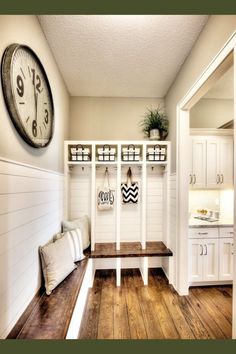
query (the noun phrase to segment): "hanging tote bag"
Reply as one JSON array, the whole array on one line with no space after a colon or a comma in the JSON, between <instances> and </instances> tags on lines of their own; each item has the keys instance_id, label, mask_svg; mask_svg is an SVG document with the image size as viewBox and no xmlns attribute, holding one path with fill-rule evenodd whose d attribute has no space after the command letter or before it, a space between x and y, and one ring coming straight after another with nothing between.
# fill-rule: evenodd
<instances>
[{"instance_id":1,"label":"hanging tote bag","mask_svg":"<svg viewBox=\"0 0 236 354\"><path fill-rule=\"evenodd\" d=\"M126 183L122 183L121 186L121 191L122 195L123 203L127 204L128 203L132 203L137 204L138 200L139 193L139 189L138 182L133 182L132 179L132 172L130 167L127 172L127 179Z\"/></svg>"},{"instance_id":2,"label":"hanging tote bag","mask_svg":"<svg viewBox=\"0 0 236 354\"><path fill-rule=\"evenodd\" d=\"M98 188L97 193L97 202L98 210L108 210L113 209L114 203L114 188L113 190L110 186L109 179L109 175L108 168L106 168L103 181L103 186Z\"/></svg>"}]
</instances>

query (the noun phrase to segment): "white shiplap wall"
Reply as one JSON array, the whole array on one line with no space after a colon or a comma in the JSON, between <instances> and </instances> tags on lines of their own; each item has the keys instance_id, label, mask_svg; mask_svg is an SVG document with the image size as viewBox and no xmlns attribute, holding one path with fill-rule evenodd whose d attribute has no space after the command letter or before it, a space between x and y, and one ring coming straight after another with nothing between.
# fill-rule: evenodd
<instances>
[{"instance_id":1,"label":"white shiplap wall","mask_svg":"<svg viewBox=\"0 0 236 354\"><path fill-rule=\"evenodd\" d=\"M63 212L63 175L54 172L41 169L0 158L0 338L5 338L27 306L41 285L41 271L38 250L39 246L47 243L60 228Z\"/></svg>"},{"instance_id":2,"label":"white shiplap wall","mask_svg":"<svg viewBox=\"0 0 236 354\"><path fill-rule=\"evenodd\" d=\"M160 167L155 166L152 170L151 166L147 168L147 241L158 241L162 240L163 224L163 173ZM69 174L70 178L69 189L70 199L69 206L69 219L74 219L86 214L89 216L91 215L91 168L85 165L83 170L81 166L74 166ZM141 178L142 170L137 166L132 166L133 181L139 182L139 199L138 204L121 204L121 242L129 242L141 240L141 213L142 201L141 197L142 193ZM100 211L95 208L95 236L96 242L115 242L116 238L116 201L113 210L104 211ZM100 166L96 171L96 193L99 186L103 185L105 166ZM110 186L116 190L116 182L117 170L111 166L109 168L109 176ZM125 183L128 167L122 167L121 181Z\"/></svg>"}]
</instances>

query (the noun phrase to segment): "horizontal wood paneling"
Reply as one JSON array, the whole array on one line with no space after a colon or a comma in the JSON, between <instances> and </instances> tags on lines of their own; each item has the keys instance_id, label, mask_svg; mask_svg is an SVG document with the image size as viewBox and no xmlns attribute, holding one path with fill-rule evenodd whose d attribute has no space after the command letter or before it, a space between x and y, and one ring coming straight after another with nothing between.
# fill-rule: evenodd
<instances>
[{"instance_id":1,"label":"horizontal wood paneling","mask_svg":"<svg viewBox=\"0 0 236 354\"><path fill-rule=\"evenodd\" d=\"M5 338L36 293L42 282L41 275L41 270L38 249L40 245L43 245L52 239L53 235L60 230L60 225L63 214L63 175L15 162L0 159L0 337Z\"/></svg>"},{"instance_id":2,"label":"horizontal wood paneling","mask_svg":"<svg viewBox=\"0 0 236 354\"><path fill-rule=\"evenodd\" d=\"M163 178L162 171L157 167L153 168L153 170L150 166L147 170L147 214L146 221L147 229L146 227L147 233L147 241L163 241Z\"/></svg>"},{"instance_id":3,"label":"horizontal wood paneling","mask_svg":"<svg viewBox=\"0 0 236 354\"><path fill-rule=\"evenodd\" d=\"M147 241L162 241L163 227L163 177L161 169L158 167L152 168L148 166L147 171ZM91 216L91 167L85 166L83 170L81 166L74 166L69 175L70 177L69 189L70 193L69 202L69 210L70 208L69 218L74 219L86 214ZM139 185L139 200L137 204L121 204L121 236L119 240L129 242L141 240L141 218L142 198L141 169L137 166L132 166L133 181L137 181ZM115 242L116 238L116 231L115 227L116 221L116 204L115 202L113 210L103 211L99 211L96 207L95 212L95 236L96 242ZM103 186L105 167L99 167L96 171L96 194L98 188ZM110 186L116 190L116 177L117 171L112 165L109 169L109 178ZM128 167L122 167L122 171L121 182L125 182L127 178L126 175ZM116 199L116 191L115 196Z\"/></svg>"}]
</instances>

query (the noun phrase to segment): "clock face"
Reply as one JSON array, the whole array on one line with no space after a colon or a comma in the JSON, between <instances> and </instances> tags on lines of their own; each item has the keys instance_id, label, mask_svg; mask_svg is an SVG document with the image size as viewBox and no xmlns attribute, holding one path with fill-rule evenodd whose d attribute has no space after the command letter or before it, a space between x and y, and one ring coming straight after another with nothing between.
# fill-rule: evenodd
<instances>
[{"instance_id":1,"label":"clock face","mask_svg":"<svg viewBox=\"0 0 236 354\"><path fill-rule=\"evenodd\" d=\"M8 47L4 53L2 64L2 80L4 96L12 121L20 134L28 144L34 147L44 147L50 143L53 134L54 116L53 101L50 86L44 68L36 55L29 47L17 44L13 44Z\"/></svg>"}]
</instances>

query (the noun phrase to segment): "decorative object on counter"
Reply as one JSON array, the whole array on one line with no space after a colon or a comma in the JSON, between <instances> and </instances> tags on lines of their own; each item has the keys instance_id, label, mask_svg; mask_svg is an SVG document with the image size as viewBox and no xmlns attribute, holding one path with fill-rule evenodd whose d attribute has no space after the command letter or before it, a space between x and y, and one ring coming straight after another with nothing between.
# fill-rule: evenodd
<instances>
[{"instance_id":1,"label":"decorative object on counter","mask_svg":"<svg viewBox=\"0 0 236 354\"><path fill-rule=\"evenodd\" d=\"M121 184L121 190L123 202L125 204L130 203L137 204L138 200L139 190L138 182L133 182L132 177L132 171L130 167L129 168L127 172L127 178L126 182Z\"/></svg>"},{"instance_id":2,"label":"decorative object on counter","mask_svg":"<svg viewBox=\"0 0 236 354\"><path fill-rule=\"evenodd\" d=\"M108 210L113 209L114 201L114 189L113 189L110 187L109 176L108 168L106 167L104 175L103 183L102 187L98 187L97 201L97 205L99 210Z\"/></svg>"},{"instance_id":3,"label":"decorative object on counter","mask_svg":"<svg viewBox=\"0 0 236 354\"><path fill-rule=\"evenodd\" d=\"M126 147L122 147L122 160L125 161L139 161L140 159L140 147L135 147L135 145L131 144Z\"/></svg>"},{"instance_id":4,"label":"decorative object on counter","mask_svg":"<svg viewBox=\"0 0 236 354\"><path fill-rule=\"evenodd\" d=\"M71 161L91 161L91 152L89 147L84 147L83 145L79 144L80 145L76 145L70 146L70 151Z\"/></svg>"},{"instance_id":5,"label":"decorative object on counter","mask_svg":"<svg viewBox=\"0 0 236 354\"><path fill-rule=\"evenodd\" d=\"M167 147L162 145L163 146L157 145L153 146L155 147L148 147L147 152L147 160L150 161L166 161L167 153Z\"/></svg>"},{"instance_id":6,"label":"decorative object on counter","mask_svg":"<svg viewBox=\"0 0 236 354\"><path fill-rule=\"evenodd\" d=\"M197 219L210 222L214 222L219 221L219 212L217 211L210 210L206 209L202 208L204 209L197 209L197 213L193 214L193 218L196 219Z\"/></svg>"},{"instance_id":7,"label":"decorative object on counter","mask_svg":"<svg viewBox=\"0 0 236 354\"><path fill-rule=\"evenodd\" d=\"M166 115L163 110L159 107L155 109L148 109L144 116L144 118L140 123L140 124L145 135L146 136L151 140L165 140L168 134L169 126L169 122Z\"/></svg>"},{"instance_id":8,"label":"decorative object on counter","mask_svg":"<svg viewBox=\"0 0 236 354\"><path fill-rule=\"evenodd\" d=\"M109 145L105 145L102 147L97 149L98 157L98 161L115 161L116 152L116 148Z\"/></svg>"}]
</instances>

